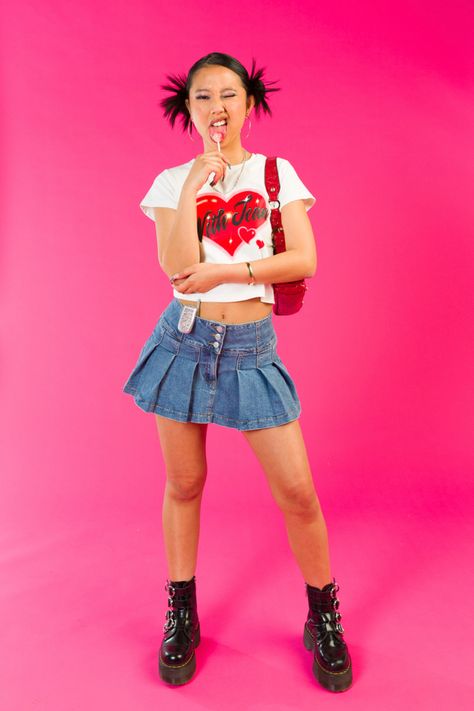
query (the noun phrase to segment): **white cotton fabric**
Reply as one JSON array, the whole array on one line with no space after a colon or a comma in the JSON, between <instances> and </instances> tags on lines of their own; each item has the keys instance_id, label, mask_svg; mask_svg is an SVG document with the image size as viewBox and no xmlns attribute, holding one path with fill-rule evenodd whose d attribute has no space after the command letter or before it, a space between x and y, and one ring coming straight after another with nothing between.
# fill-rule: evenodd
<instances>
[{"instance_id":1,"label":"white cotton fabric","mask_svg":"<svg viewBox=\"0 0 474 711\"><path fill-rule=\"evenodd\" d=\"M235 188L231 189L242 164L236 165L227 171L225 181L219 181L219 191L209 186L210 178L197 193L198 233L202 239L205 263L240 263L262 259L273 255L269 201L269 197L265 187L264 171L266 156L255 152L247 161ZM156 176L150 188L139 204L145 215L154 220L154 207L166 207L176 209L183 185L195 159L165 170ZM173 288L173 295L180 299L194 301L199 299L203 302L227 302L244 300L259 296L262 302L274 303L273 285L269 284L223 283L205 292L183 294ZM289 202L302 199L308 212L317 199L302 182L291 163L286 159L278 157L277 162L280 184L279 200L281 209Z\"/></svg>"}]
</instances>

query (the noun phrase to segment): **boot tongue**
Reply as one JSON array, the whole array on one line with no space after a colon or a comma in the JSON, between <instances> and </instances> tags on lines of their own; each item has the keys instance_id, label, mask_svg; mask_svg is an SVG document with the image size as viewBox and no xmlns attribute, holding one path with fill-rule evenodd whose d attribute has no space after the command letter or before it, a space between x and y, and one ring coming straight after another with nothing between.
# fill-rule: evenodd
<instances>
[{"instance_id":1,"label":"boot tongue","mask_svg":"<svg viewBox=\"0 0 474 711\"><path fill-rule=\"evenodd\" d=\"M322 611L329 612L334 610L334 599L330 594L332 583L328 583L321 589L317 587L308 585L307 587L308 593L308 600L312 609Z\"/></svg>"}]
</instances>

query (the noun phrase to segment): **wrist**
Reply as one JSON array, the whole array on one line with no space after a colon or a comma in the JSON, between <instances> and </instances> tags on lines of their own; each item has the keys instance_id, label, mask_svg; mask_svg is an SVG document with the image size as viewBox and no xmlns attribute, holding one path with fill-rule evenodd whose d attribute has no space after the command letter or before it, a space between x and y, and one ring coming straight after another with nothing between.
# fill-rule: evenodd
<instances>
[{"instance_id":1,"label":"wrist","mask_svg":"<svg viewBox=\"0 0 474 711\"><path fill-rule=\"evenodd\" d=\"M222 282L233 283L241 283L246 284L255 280L255 275L253 280L246 262L239 262L241 263L225 264L220 265L221 269L221 276Z\"/></svg>"},{"instance_id":2,"label":"wrist","mask_svg":"<svg viewBox=\"0 0 474 711\"><path fill-rule=\"evenodd\" d=\"M245 263L235 263L231 264L227 263L219 264L221 283L244 283L246 280L245 274L247 270Z\"/></svg>"},{"instance_id":3,"label":"wrist","mask_svg":"<svg viewBox=\"0 0 474 711\"><path fill-rule=\"evenodd\" d=\"M182 187L181 194L184 194L187 198L187 196L196 198L197 194L199 188L190 184L185 182Z\"/></svg>"}]
</instances>

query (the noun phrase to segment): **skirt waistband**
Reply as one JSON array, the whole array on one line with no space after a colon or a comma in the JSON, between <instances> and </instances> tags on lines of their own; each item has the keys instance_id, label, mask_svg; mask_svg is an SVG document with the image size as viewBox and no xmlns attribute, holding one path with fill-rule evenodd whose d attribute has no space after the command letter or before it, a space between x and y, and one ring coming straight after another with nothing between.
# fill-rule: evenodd
<instances>
[{"instance_id":1,"label":"skirt waistband","mask_svg":"<svg viewBox=\"0 0 474 711\"><path fill-rule=\"evenodd\" d=\"M253 321L235 324L227 324L221 321L206 319L196 316L192 330L187 334L180 332L177 327L181 313L184 307L177 298L173 298L163 312L156 327L158 330L162 324L167 331L171 331L174 338L182 342L194 343L213 347L220 352L229 349L243 350L256 353L267 349L276 343L276 336L271 311L266 317Z\"/></svg>"}]
</instances>

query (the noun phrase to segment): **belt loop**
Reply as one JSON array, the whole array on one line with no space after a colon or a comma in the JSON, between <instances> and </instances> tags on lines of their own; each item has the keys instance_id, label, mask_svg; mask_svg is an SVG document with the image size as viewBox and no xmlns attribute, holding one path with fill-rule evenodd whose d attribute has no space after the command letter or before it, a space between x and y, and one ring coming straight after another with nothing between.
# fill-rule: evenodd
<instances>
[{"instance_id":1,"label":"belt loop","mask_svg":"<svg viewBox=\"0 0 474 711\"><path fill-rule=\"evenodd\" d=\"M260 347L261 334L260 331L260 322L256 320L255 324L256 336L256 344L257 354L258 354ZM258 367L258 362L257 365Z\"/></svg>"}]
</instances>

